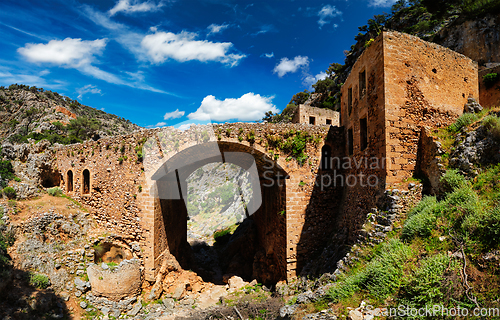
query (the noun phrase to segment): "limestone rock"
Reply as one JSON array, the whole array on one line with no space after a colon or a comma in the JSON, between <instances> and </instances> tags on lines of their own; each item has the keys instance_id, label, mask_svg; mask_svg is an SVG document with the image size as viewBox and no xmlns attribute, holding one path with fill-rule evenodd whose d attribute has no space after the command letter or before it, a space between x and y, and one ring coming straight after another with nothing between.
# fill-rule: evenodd
<instances>
[{"instance_id":1,"label":"limestone rock","mask_svg":"<svg viewBox=\"0 0 500 320\"><path fill-rule=\"evenodd\" d=\"M472 97L469 97L467 102L464 107L464 113L478 113L482 111L483 109L481 105Z\"/></svg>"},{"instance_id":2,"label":"limestone rock","mask_svg":"<svg viewBox=\"0 0 500 320\"><path fill-rule=\"evenodd\" d=\"M95 264L88 267L87 272L91 284L92 292L95 296L101 296L113 301L118 301L123 298L137 295L140 293L142 284L140 268L140 261L135 259L130 260L124 260L124 262L116 271L104 270Z\"/></svg>"},{"instance_id":3,"label":"limestone rock","mask_svg":"<svg viewBox=\"0 0 500 320\"><path fill-rule=\"evenodd\" d=\"M229 288L229 289L235 291L240 289L246 285L248 284L248 283L244 281L241 277L237 276L233 276L228 280Z\"/></svg>"},{"instance_id":4,"label":"limestone rock","mask_svg":"<svg viewBox=\"0 0 500 320\"><path fill-rule=\"evenodd\" d=\"M348 315L348 319L353 320L363 320L363 313L357 310L351 310Z\"/></svg>"}]
</instances>

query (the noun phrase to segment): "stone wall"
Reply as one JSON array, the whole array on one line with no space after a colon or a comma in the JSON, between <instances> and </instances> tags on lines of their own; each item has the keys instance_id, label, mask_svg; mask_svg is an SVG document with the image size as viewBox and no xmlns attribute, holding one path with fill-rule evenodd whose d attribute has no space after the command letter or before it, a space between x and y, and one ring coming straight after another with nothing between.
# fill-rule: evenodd
<instances>
[{"instance_id":1,"label":"stone wall","mask_svg":"<svg viewBox=\"0 0 500 320\"><path fill-rule=\"evenodd\" d=\"M320 163L321 149L324 144L331 126L314 126L298 124L279 125L235 123L209 127L197 126L183 132L172 128L145 130L129 135L61 147L56 153L56 165L62 176L61 186L65 193L82 203L92 214L101 227L129 241L136 241L140 243L143 253L146 279L152 281L167 251L180 256L185 247L186 227L185 206L179 193L166 200L155 194L161 186L153 180L153 175L163 170L180 159L182 166L176 171L181 183L190 172L207 163L221 160L230 161L229 155L236 153L251 154L257 167L263 199L266 203L255 213L259 236L259 243L263 247L265 260L273 264L283 278L297 275L297 260L307 259L309 253L322 237L321 233L312 232L302 235L307 209ZM305 152L308 157L301 166L289 153L278 145L287 138L291 138L303 131L308 135ZM215 145L219 156L192 163L182 163L183 159L189 159L190 154L206 154L209 144ZM183 185L166 173L168 190L179 190ZM84 193L85 170L89 172L88 193ZM272 181L277 182L280 178L283 186L274 185L266 189L265 185ZM68 172L74 176L70 187ZM320 227L327 227L331 221L327 220ZM321 196L315 195L316 202L321 201ZM140 152L144 152L143 162L139 157ZM298 254L297 249L299 242L302 251Z\"/></svg>"},{"instance_id":2,"label":"stone wall","mask_svg":"<svg viewBox=\"0 0 500 320\"><path fill-rule=\"evenodd\" d=\"M342 89L341 116L341 123L344 127L347 143L335 153L346 156L340 163L344 177L343 188L344 188L341 213L336 223L337 233L344 235L339 240L345 243L354 241L358 231L364 222L369 208L376 207L377 198L385 191L386 175L386 159L387 155L385 115L385 77L383 43L383 37L378 37L358 59L354 65ZM361 135L363 130L365 132L366 136ZM364 76L365 81L360 80ZM349 94L352 97L349 102Z\"/></svg>"},{"instance_id":3,"label":"stone wall","mask_svg":"<svg viewBox=\"0 0 500 320\"><path fill-rule=\"evenodd\" d=\"M496 66L496 67L483 70L479 72L479 91L480 95L479 98L479 102L483 108L490 108L500 106L500 80L499 80L491 86L486 86L483 80L483 76L490 73L497 73L500 77L500 66Z\"/></svg>"},{"instance_id":4,"label":"stone wall","mask_svg":"<svg viewBox=\"0 0 500 320\"><path fill-rule=\"evenodd\" d=\"M339 112L328 109L314 107L308 106L302 104L298 106L296 110L292 119L292 123L297 123L318 125L322 125L326 124L334 126L339 126Z\"/></svg>"},{"instance_id":5,"label":"stone wall","mask_svg":"<svg viewBox=\"0 0 500 320\"><path fill-rule=\"evenodd\" d=\"M342 95L341 108L341 125L345 131L346 143L334 151L333 155L347 155L340 162L344 179L340 215L336 224L336 232L345 236L339 237L339 244L353 242L364 221L369 208L377 207L387 188L403 182L415 173L420 135L423 126L428 126L433 129L449 125L461 114L469 96L478 98L477 75L477 64L467 57L435 44L426 42L416 37L396 32L383 32L362 54L353 66L341 90Z\"/></svg>"},{"instance_id":6,"label":"stone wall","mask_svg":"<svg viewBox=\"0 0 500 320\"><path fill-rule=\"evenodd\" d=\"M419 136L422 126L438 128L450 125L463 113L463 109L469 96L479 99L477 67L477 63L466 57L442 46L424 41L417 37L395 32L384 32L385 96L388 158L388 183L397 183L412 175L415 169Z\"/></svg>"}]
</instances>

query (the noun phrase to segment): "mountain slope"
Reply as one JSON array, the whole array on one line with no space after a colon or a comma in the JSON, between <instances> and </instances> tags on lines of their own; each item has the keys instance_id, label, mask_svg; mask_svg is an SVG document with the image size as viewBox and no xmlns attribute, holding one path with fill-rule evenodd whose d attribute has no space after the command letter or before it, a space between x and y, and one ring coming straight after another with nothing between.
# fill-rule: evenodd
<instances>
[{"instance_id":1,"label":"mountain slope","mask_svg":"<svg viewBox=\"0 0 500 320\"><path fill-rule=\"evenodd\" d=\"M65 143L63 144L80 142L89 138L126 134L135 131L140 127L120 117L81 104L77 101L60 95L56 92L49 91L39 88L14 84L6 88L0 86L0 141L5 139L14 143L26 142L29 137L35 140L47 139L52 142Z\"/></svg>"}]
</instances>

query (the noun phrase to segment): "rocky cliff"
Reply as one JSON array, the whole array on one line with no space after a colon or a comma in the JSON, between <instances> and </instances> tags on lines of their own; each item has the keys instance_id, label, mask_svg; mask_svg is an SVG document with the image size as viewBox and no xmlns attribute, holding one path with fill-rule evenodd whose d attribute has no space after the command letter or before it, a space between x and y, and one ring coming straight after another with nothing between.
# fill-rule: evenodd
<instances>
[{"instance_id":1,"label":"rocky cliff","mask_svg":"<svg viewBox=\"0 0 500 320\"><path fill-rule=\"evenodd\" d=\"M52 138L59 143L62 137L71 135L68 125L74 120L81 118L88 120L83 126L89 127L89 124L96 127L92 130L92 135L96 134L101 137L131 133L140 127L120 117L81 104L77 101L60 95L56 92L49 91L39 88L16 84L8 87L0 87L0 141L7 139L13 143L26 142L28 137L35 140L48 139ZM68 140L68 142L78 142L78 140L85 140L86 136L78 133L75 141Z\"/></svg>"},{"instance_id":2,"label":"rocky cliff","mask_svg":"<svg viewBox=\"0 0 500 320\"><path fill-rule=\"evenodd\" d=\"M467 20L451 24L450 26L442 28L432 39L432 41L467 56L472 59L478 62L480 66L486 66L492 63L500 63L500 14L489 14L480 19Z\"/></svg>"}]
</instances>

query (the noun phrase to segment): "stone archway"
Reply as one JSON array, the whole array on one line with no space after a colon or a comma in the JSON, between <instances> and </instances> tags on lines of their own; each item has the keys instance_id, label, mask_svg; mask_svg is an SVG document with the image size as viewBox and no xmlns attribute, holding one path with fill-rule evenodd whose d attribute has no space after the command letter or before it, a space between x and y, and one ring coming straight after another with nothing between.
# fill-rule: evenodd
<instances>
[{"instance_id":1,"label":"stone archway","mask_svg":"<svg viewBox=\"0 0 500 320\"><path fill-rule=\"evenodd\" d=\"M82 195L86 195L90 194L91 188L91 181L90 172L88 169L84 169L82 173L82 187L81 185L82 190L81 191Z\"/></svg>"},{"instance_id":2,"label":"stone archway","mask_svg":"<svg viewBox=\"0 0 500 320\"><path fill-rule=\"evenodd\" d=\"M151 179L155 181L154 198L155 224L154 228L158 235L154 244L156 252L163 252L167 251L176 257L183 266L188 267L189 261L187 243L187 211L185 198L187 193L186 179L192 172L209 163L220 162L235 164L249 172L254 194L251 201L247 205L247 213L253 221L257 229L256 250L255 255L250 262L253 266L252 276L265 283L271 283L286 279L287 273L286 238L286 179L287 173L265 154L250 147L236 143L219 141L192 146L176 154L164 163L155 173Z\"/></svg>"},{"instance_id":3,"label":"stone archway","mask_svg":"<svg viewBox=\"0 0 500 320\"><path fill-rule=\"evenodd\" d=\"M66 192L73 192L74 185L73 176L73 172L72 170L68 170L67 172L66 179Z\"/></svg>"}]
</instances>

